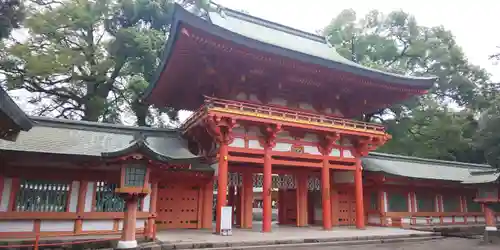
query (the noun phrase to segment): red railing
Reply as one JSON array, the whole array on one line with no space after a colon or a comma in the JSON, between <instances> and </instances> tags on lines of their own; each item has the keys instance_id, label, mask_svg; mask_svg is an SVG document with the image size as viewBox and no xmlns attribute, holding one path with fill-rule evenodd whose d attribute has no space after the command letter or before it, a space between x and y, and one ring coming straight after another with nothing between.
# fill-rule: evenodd
<instances>
[{"instance_id":1,"label":"red railing","mask_svg":"<svg viewBox=\"0 0 500 250\"><path fill-rule=\"evenodd\" d=\"M293 110L274 106L262 105L246 102L226 100L212 97L205 97L205 104L188 118L181 127L184 131L189 129L194 125L212 109L217 110L223 109L225 111L243 115L262 117L284 121L311 124L329 127L339 127L348 130L363 130L367 132L385 133L385 127L382 125L346 119L333 116L308 112Z\"/></svg>"},{"instance_id":2,"label":"red railing","mask_svg":"<svg viewBox=\"0 0 500 250\"><path fill-rule=\"evenodd\" d=\"M19 239L23 241L23 243L31 240L24 240L31 238L32 244L13 244L1 245L0 249L10 248L32 248L35 250L37 250L41 247L51 247L67 245L75 245L93 243L119 240L121 238L119 236L103 238L93 239L77 239L70 241L66 241L50 243L41 243L40 241L44 238L59 238L58 240L64 239L63 237L69 237L88 236L97 235L94 233L76 233L78 234L70 233L63 233L47 235L43 235L43 237L41 233L35 233L35 236L30 237L25 234L21 234L14 236L9 237L10 240ZM135 234L140 237L141 235L146 236L146 232L140 230ZM152 239L156 239L156 224L153 228Z\"/></svg>"}]
</instances>

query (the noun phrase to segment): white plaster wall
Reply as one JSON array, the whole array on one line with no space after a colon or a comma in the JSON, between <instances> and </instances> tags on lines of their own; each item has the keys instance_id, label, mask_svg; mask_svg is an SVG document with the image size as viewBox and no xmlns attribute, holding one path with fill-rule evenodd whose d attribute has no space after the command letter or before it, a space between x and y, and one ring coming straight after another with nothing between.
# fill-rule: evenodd
<instances>
[{"instance_id":1,"label":"white plaster wall","mask_svg":"<svg viewBox=\"0 0 500 250\"><path fill-rule=\"evenodd\" d=\"M250 136L261 136L262 134L259 128L260 127L252 126L248 128L247 134Z\"/></svg>"},{"instance_id":2,"label":"white plaster wall","mask_svg":"<svg viewBox=\"0 0 500 250\"><path fill-rule=\"evenodd\" d=\"M248 98L248 100L249 100L256 103L261 103L261 101L257 98L256 94L250 94Z\"/></svg>"},{"instance_id":3,"label":"white plaster wall","mask_svg":"<svg viewBox=\"0 0 500 250\"><path fill-rule=\"evenodd\" d=\"M340 157L340 150L336 148L335 148L333 149L332 149L329 155L329 156Z\"/></svg>"},{"instance_id":4,"label":"white plaster wall","mask_svg":"<svg viewBox=\"0 0 500 250\"><path fill-rule=\"evenodd\" d=\"M444 217L443 219L443 223L453 223L453 218L451 217Z\"/></svg>"},{"instance_id":5,"label":"white plaster wall","mask_svg":"<svg viewBox=\"0 0 500 250\"><path fill-rule=\"evenodd\" d=\"M439 224L440 222L440 218L436 217L433 217L431 220L432 223L435 224Z\"/></svg>"},{"instance_id":6,"label":"white plaster wall","mask_svg":"<svg viewBox=\"0 0 500 250\"><path fill-rule=\"evenodd\" d=\"M244 148L245 146L245 140L242 138L234 138L234 139L230 145L228 146L235 147Z\"/></svg>"},{"instance_id":7,"label":"white plaster wall","mask_svg":"<svg viewBox=\"0 0 500 250\"><path fill-rule=\"evenodd\" d=\"M237 128L233 128L232 130L234 133L243 134L246 132L244 127L235 127Z\"/></svg>"},{"instance_id":8,"label":"white plaster wall","mask_svg":"<svg viewBox=\"0 0 500 250\"><path fill-rule=\"evenodd\" d=\"M460 216L456 216L455 218L455 222L458 223L464 223L465 221L464 217Z\"/></svg>"},{"instance_id":9,"label":"white plaster wall","mask_svg":"<svg viewBox=\"0 0 500 250\"><path fill-rule=\"evenodd\" d=\"M333 182L336 183L354 183L354 175L353 171L339 171L333 173Z\"/></svg>"},{"instance_id":10,"label":"white plaster wall","mask_svg":"<svg viewBox=\"0 0 500 250\"><path fill-rule=\"evenodd\" d=\"M0 221L0 232L32 232L34 228L34 224L33 220L6 220L4 221Z\"/></svg>"},{"instance_id":11,"label":"white plaster wall","mask_svg":"<svg viewBox=\"0 0 500 250\"><path fill-rule=\"evenodd\" d=\"M305 110L314 111L315 111L315 110L312 104L307 103L303 102L300 102L299 105L300 108Z\"/></svg>"},{"instance_id":12,"label":"white plaster wall","mask_svg":"<svg viewBox=\"0 0 500 250\"><path fill-rule=\"evenodd\" d=\"M146 220L144 219L137 219L136 222L136 228L144 228Z\"/></svg>"},{"instance_id":13,"label":"white plaster wall","mask_svg":"<svg viewBox=\"0 0 500 250\"><path fill-rule=\"evenodd\" d=\"M424 217L416 217L415 219L415 223L418 225L422 225L427 224L427 219Z\"/></svg>"},{"instance_id":14,"label":"white plaster wall","mask_svg":"<svg viewBox=\"0 0 500 250\"><path fill-rule=\"evenodd\" d=\"M278 139L287 139L291 140L295 139L291 136L290 135L288 131L283 131L277 134L277 136Z\"/></svg>"},{"instance_id":15,"label":"white plaster wall","mask_svg":"<svg viewBox=\"0 0 500 250\"><path fill-rule=\"evenodd\" d=\"M237 94L236 99L239 100L243 100L241 101L247 100L247 94L245 92L241 92Z\"/></svg>"},{"instance_id":16,"label":"white plaster wall","mask_svg":"<svg viewBox=\"0 0 500 250\"><path fill-rule=\"evenodd\" d=\"M272 98L269 102L270 104L282 106L287 106L287 100L286 100L282 98L276 97L278 98Z\"/></svg>"},{"instance_id":17,"label":"white plaster wall","mask_svg":"<svg viewBox=\"0 0 500 250\"><path fill-rule=\"evenodd\" d=\"M401 222L402 224L406 224L406 225L410 224L410 218L401 218Z\"/></svg>"},{"instance_id":18,"label":"white plaster wall","mask_svg":"<svg viewBox=\"0 0 500 250\"><path fill-rule=\"evenodd\" d=\"M309 142L318 142L318 138L316 134L312 133L306 133L303 140Z\"/></svg>"},{"instance_id":19,"label":"white plaster wall","mask_svg":"<svg viewBox=\"0 0 500 250\"><path fill-rule=\"evenodd\" d=\"M477 220L477 222L481 222L479 223L485 222L485 218L483 217L479 217L478 215Z\"/></svg>"},{"instance_id":20,"label":"white plaster wall","mask_svg":"<svg viewBox=\"0 0 500 250\"><path fill-rule=\"evenodd\" d=\"M120 220L118 223L118 230L123 230L123 220Z\"/></svg>"},{"instance_id":21,"label":"white plaster wall","mask_svg":"<svg viewBox=\"0 0 500 250\"><path fill-rule=\"evenodd\" d=\"M84 220L82 224L82 231L100 231L113 230L113 226L114 224L113 220Z\"/></svg>"},{"instance_id":22,"label":"white plaster wall","mask_svg":"<svg viewBox=\"0 0 500 250\"><path fill-rule=\"evenodd\" d=\"M288 143L277 142L274 148L273 147L273 151L284 152L291 152L291 150L292 144Z\"/></svg>"},{"instance_id":23,"label":"white plaster wall","mask_svg":"<svg viewBox=\"0 0 500 250\"><path fill-rule=\"evenodd\" d=\"M76 212L77 210L78 201L78 197L80 186L80 182L78 181L73 181L72 183L69 203L68 208L69 206L69 212Z\"/></svg>"},{"instance_id":24,"label":"white plaster wall","mask_svg":"<svg viewBox=\"0 0 500 250\"><path fill-rule=\"evenodd\" d=\"M40 231L43 232L72 232L74 229L74 221L72 220L42 220L40 223Z\"/></svg>"},{"instance_id":25,"label":"white plaster wall","mask_svg":"<svg viewBox=\"0 0 500 250\"><path fill-rule=\"evenodd\" d=\"M379 215L375 215L372 214L368 215L368 223L371 224L379 225L381 221L380 222L380 217Z\"/></svg>"},{"instance_id":26,"label":"white plaster wall","mask_svg":"<svg viewBox=\"0 0 500 250\"><path fill-rule=\"evenodd\" d=\"M8 209L9 202L12 184L12 179L10 178L6 178L4 179L2 195L0 203L0 211L2 212L6 212Z\"/></svg>"},{"instance_id":27,"label":"white plaster wall","mask_svg":"<svg viewBox=\"0 0 500 250\"><path fill-rule=\"evenodd\" d=\"M386 222L385 220L386 225L390 225L388 226L392 225L392 218L386 218Z\"/></svg>"},{"instance_id":28,"label":"white plaster wall","mask_svg":"<svg viewBox=\"0 0 500 250\"><path fill-rule=\"evenodd\" d=\"M151 194L149 193L148 195L144 197L143 205L142 210L144 212L149 212L150 210L150 206ZM148 183L148 186L151 191L151 183Z\"/></svg>"},{"instance_id":29,"label":"white plaster wall","mask_svg":"<svg viewBox=\"0 0 500 250\"><path fill-rule=\"evenodd\" d=\"M316 146L304 146L304 152L310 154L317 155L321 155L321 154Z\"/></svg>"},{"instance_id":30,"label":"white plaster wall","mask_svg":"<svg viewBox=\"0 0 500 250\"><path fill-rule=\"evenodd\" d=\"M344 149L343 152L343 157L348 158L354 158L354 157L351 152L350 150L346 149Z\"/></svg>"},{"instance_id":31,"label":"white plaster wall","mask_svg":"<svg viewBox=\"0 0 500 250\"><path fill-rule=\"evenodd\" d=\"M249 140L248 145L249 143L249 148L256 149L263 149L263 148L260 144L258 140Z\"/></svg>"},{"instance_id":32,"label":"white plaster wall","mask_svg":"<svg viewBox=\"0 0 500 250\"><path fill-rule=\"evenodd\" d=\"M91 212L92 210L92 205L94 196L95 184L94 182L88 182L87 189L85 197L85 201L84 212Z\"/></svg>"}]
</instances>

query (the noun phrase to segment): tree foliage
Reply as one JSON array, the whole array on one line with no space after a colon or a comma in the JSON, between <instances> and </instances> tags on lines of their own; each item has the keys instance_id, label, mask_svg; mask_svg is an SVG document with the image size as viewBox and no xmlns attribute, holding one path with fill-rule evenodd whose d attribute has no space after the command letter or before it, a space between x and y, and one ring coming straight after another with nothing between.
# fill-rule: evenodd
<instances>
[{"instance_id":1,"label":"tree foliage","mask_svg":"<svg viewBox=\"0 0 500 250\"><path fill-rule=\"evenodd\" d=\"M430 94L398 104L374 114L367 114L367 120L381 119L393 136L392 140L379 150L385 152L438 159L477 162L484 162L483 150L474 146L477 123L474 118L477 112L486 109L497 96L498 85L491 83L488 73L483 69L469 62L451 32L442 27L427 27L419 25L414 17L402 11L391 12L387 15L375 10L359 19L353 10L344 10L336 17L331 22L323 31L328 40L337 50L344 57L370 67L405 75L420 76L436 76L438 79Z\"/></svg>"},{"instance_id":2,"label":"tree foliage","mask_svg":"<svg viewBox=\"0 0 500 250\"><path fill-rule=\"evenodd\" d=\"M8 37L13 29L18 28L24 17L24 6L20 0L0 0L0 40Z\"/></svg>"},{"instance_id":3,"label":"tree foliage","mask_svg":"<svg viewBox=\"0 0 500 250\"><path fill-rule=\"evenodd\" d=\"M26 5L30 7L24 27L28 33L27 40L16 41L6 49L6 55L0 63L0 71L6 76L8 88L23 88L37 95L30 101L39 104L38 115L54 114L59 117L92 121L121 122L121 116L127 112L132 113L138 125L146 125L165 113L175 118L176 112L168 109L153 109L140 102L139 97L152 79L153 73L159 64L161 52L167 39L170 19L169 14L173 5L172 0L67 0L55 2L48 0L32 0ZM184 5L201 6L206 1L184 1ZM47 98L49 102L39 102Z\"/></svg>"}]
</instances>

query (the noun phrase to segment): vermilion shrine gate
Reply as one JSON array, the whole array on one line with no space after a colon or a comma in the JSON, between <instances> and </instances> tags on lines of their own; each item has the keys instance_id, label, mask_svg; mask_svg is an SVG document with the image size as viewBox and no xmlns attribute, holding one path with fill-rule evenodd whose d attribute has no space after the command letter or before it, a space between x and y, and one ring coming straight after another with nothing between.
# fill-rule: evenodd
<instances>
[{"instance_id":1,"label":"vermilion shrine gate","mask_svg":"<svg viewBox=\"0 0 500 250\"><path fill-rule=\"evenodd\" d=\"M136 232L152 238L157 230L176 228L212 228L212 220L216 218L215 232L220 232L221 208L229 204L234 208L235 224L242 228L251 228L255 218L254 204L262 202L262 232L271 232L273 209L278 211L277 219L280 225L302 226L319 224L327 231L334 226L353 225L362 230L366 225L406 227L416 225L486 223L491 229L500 217L487 207L474 203L479 188L495 189L499 174L486 165L449 162L373 153L368 154L391 138L382 125L360 121L363 116L428 91L433 86L434 78L400 76L364 67L341 57L324 38L221 7L201 19L176 5L163 61L155 82L151 84L145 96L145 101L156 106L196 111L176 130L124 126L23 116L11 100L0 105L0 136L12 141L0 140L0 237L91 233L98 234L122 233L120 248L136 247ZM212 199L216 193L215 207Z\"/></svg>"}]
</instances>

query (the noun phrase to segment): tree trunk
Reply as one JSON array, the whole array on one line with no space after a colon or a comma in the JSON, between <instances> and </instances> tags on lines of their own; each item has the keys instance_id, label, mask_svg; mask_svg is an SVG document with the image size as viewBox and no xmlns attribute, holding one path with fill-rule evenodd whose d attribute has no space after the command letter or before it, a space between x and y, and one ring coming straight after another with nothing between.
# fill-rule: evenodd
<instances>
[{"instance_id":1,"label":"tree trunk","mask_svg":"<svg viewBox=\"0 0 500 250\"><path fill-rule=\"evenodd\" d=\"M132 109L136 117L138 127L139 126L148 126L147 122L146 121L148 115L149 109L148 111L149 106L136 100L132 103Z\"/></svg>"}]
</instances>

